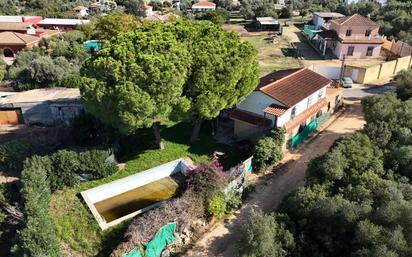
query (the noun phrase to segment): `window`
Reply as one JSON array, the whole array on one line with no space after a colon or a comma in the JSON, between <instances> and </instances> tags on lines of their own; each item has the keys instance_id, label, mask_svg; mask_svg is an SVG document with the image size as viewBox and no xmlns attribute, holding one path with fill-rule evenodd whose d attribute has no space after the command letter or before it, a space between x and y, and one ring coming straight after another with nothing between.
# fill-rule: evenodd
<instances>
[{"instance_id":1,"label":"window","mask_svg":"<svg viewBox=\"0 0 412 257\"><path fill-rule=\"evenodd\" d=\"M307 103L307 107L308 107L312 104L313 100L313 96L309 96L311 97L308 97Z\"/></svg>"},{"instance_id":2,"label":"window","mask_svg":"<svg viewBox=\"0 0 412 257\"><path fill-rule=\"evenodd\" d=\"M318 95L318 99L321 99L323 95L323 91L324 91L322 88L320 91L319 89Z\"/></svg>"},{"instance_id":3,"label":"window","mask_svg":"<svg viewBox=\"0 0 412 257\"><path fill-rule=\"evenodd\" d=\"M373 46L369 46L367 49L366 56L372 56L374 48Z\"/></svg>"},{"instance_id":4,"label":"window","mask_svg":"<svg viewBox=\"0 0 412 257\"><path fill-rule=\"evenodd\" d=\"M350 29L346 30L346 36L348 36L348 37L352 35L352 31L353 30Z\"/></svg>"},{"instance_id":5,"label":"window","mask_svg":"<svg viewBox=\"0 0 412 257\"><path fill-rule=\"evenodd\" d=\"M291 111L291 119L295 118L296 114L296 107L293 107Z\"/></svg>"},{"instance_id":6,"label":"window","mask_svg":"<svg viewBox=\"0 0 412 257\"><path fill-rule=\"evenodd\" d=\"M369 29L365 31L365 36L368 37L371 35L371 29L370 31Z\"/></svg>"},{"instance_id":7,"label":"window","mask_svg":"<svg viewBox=\"0 0 412 257\"><path fill-rule=\"evenodd\" d=\"M353 56L354 50L355 47L353 46L349 46L347 52L347 56Z\"/></svg>"},{"instance_id":8,"label":"window","mask_svg":"<svg viewBox=\"0 0 412 257\"><path fill-rule=\"evenodd\" d=\"M323 113L322 110L319 110L316 114L316 118L320 118L318 117L322 116Z\"/></svg>"}]
</instances>

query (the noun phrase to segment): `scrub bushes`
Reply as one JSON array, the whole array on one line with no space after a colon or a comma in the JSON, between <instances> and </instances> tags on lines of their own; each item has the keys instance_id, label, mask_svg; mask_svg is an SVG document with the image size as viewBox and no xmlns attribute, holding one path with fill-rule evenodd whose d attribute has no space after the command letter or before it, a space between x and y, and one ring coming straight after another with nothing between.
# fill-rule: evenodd
<instances>
[{"instance_id":1,"label":"scrub bushes","mask_svg":"<svg viewBox=\"0 0 412 257\"><path fill-rule=\"evenodd\" d=\"M0 168L10 171L20 171L22 168L24 160L28 157L34 153L34 147L26 140L19 139L17 140L12 140L4 143L0 145Z\"/></svg>"},{"instance_id":2,"label":"scrub bushes","mask_svg":"<svg viewBox=\"0 0 412 257\"><path fill-rule=\"evenodd\" d=\"M277 164L283 157L283 149L282 149L284 141L284 136L285 132L284 128L275 128L270 134L270 135L258 141L255 147L254 155L254 159L255 169L259 172L263 171L270 166Z\"/></svg>"},{"instance_id":3,"label":"scrub bushes","mask_svg":"<svg viewBox=\"0 0 412 257\"><path fill-rule=\"evenodd\" d=\"M23 200L25 219L23 229L17 232L17 243L14 247L13 252L14 256L42 256L57 257L61 256L59 245L53 223L49 215L48 208L50 197L51 196L50 187L47 177L47 172L44 168L44 161L41 157L35 156L28 162L27 162L23 171L21 180L23 185L21 192Z\"/></svg>"},{"instance_id":4,"label":"scrub bushes","mask_svg":"<svg viewBox=\"0 0 412 257\"><path fill-rule=\"evenodd\" d=\"M252 210L247 221L243 227L241 243L243 247L241 256L246 257L261 257L272 256L281 257L288 256L288 250L294 247L294 239L292 234L285 228L283 224L279 223L274 215L268 215L261 212Z\"/></svg>"},{"instance_id":5,"label":"scrub bushes","mask_svg":"<svg viewBox=\"0 0 412 257\"><path fill-rule=\"evenodd\" d=\"M227 203L225 198L225 194L223 192L219 192L209 201L207 211L209 215L214 216L218 218L222 218L225 214L227 209Z\"/></svg>"},{"instance_id":6,"label":"scrub bushes","mask_svg":"<svg viewBox=\"0 0 412 257\"><path fill-rule=\"evenodd\" d=\"M54 191L62 188L65 186L73 186L79 183L83 179L99 179L110 175L117 171L115 164L106 162L107 157L111 154L108 150L92 150L80 152L65 150L61 150L51 155L41 157L37 155L34 159L37 165L41 165L42 169L46 171L50 185L51 190ZM26 166L29 167L32 165L33 157L27 161Z\"/></svg>"}]
</instances>

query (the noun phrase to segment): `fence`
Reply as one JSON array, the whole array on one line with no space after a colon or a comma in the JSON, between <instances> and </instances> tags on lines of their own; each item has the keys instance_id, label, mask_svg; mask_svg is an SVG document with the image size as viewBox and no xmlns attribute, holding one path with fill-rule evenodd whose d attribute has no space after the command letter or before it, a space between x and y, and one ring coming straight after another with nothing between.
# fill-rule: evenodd
<instances>
[{"instance_id":1,"label":"fence","mask_svg":"<svg viewBox=\"0 0 412 257\"><path fill-rule=\"evenodd\" d=\"M402 57L410 55L412 55L412 46L411 46L408 44L399 40L397 41L394 40L390 41L385 38L382 48L383 48L398 56Z\"/></svg>"},{"instance_id":2,"label":"fence","mask_svg":"<svg viewBox=\"0 0 412 257\"><path fill-rule=\"evenodd\" d=\"M377 79L389 77L396 74L401 71L412 67L412 55L401 57L394 60L375 65L367 67L358 67L349 65L345 65L344 71L343 72L343 76L347 77L351 77L354 82L363 84L365 83L369 83Z\"/></svg>"}]
</instances>

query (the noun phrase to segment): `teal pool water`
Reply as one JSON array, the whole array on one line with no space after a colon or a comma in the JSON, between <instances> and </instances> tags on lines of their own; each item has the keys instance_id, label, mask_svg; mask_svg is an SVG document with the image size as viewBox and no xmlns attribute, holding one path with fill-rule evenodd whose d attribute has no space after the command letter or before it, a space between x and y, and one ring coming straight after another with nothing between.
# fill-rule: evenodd
<instances>
[{"instance_id":1,"label":"teal pool water","mask_svg":"<svg viewBox=\"0 0 412 257\"><path fill-rule=\"evenodd\" d=\"M101 43L99 41L95 40L90 40L92 41L88 41L84 42L84 47L89 51L97 51L101 50Z\"/></svg>"}]
</instances>

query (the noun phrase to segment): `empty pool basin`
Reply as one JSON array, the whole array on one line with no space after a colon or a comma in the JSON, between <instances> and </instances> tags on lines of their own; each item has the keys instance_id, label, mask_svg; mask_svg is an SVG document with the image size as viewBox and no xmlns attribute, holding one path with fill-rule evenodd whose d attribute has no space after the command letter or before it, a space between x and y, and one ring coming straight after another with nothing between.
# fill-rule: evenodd
<instances>
[{"instance_id":1,"label":"empty pool basin","mask_svg":"<svg viewBox=\"0 0 412 257\"><path fill-rule=\"evenodd\" d=\"M184 179L184 174L192 165L192 161L187 158L182 158L150 169L106 184L81 192L82 196L99 225L103 229L107 228L158 206L164 201L174 196L179 187L179 183Z\"/></svg>"}]
</instances>

